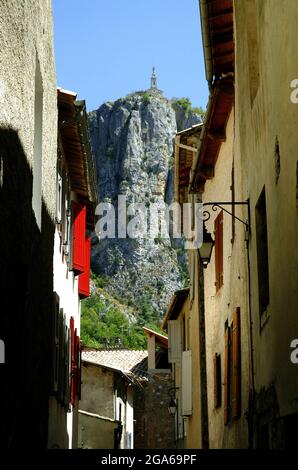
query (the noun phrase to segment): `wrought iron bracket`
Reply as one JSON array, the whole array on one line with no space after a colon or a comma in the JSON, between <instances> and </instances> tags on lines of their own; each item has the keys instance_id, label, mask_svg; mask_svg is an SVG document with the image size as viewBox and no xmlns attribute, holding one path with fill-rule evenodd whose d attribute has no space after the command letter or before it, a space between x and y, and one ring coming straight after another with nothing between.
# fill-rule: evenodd
<instances>
[{"instance_id":1,"label":"wrought iron bracket","mask_svg":"<svg viewBox=\"0 0 298 470\"><path fill-rule=\"evenodd\" d=\"M222 210L240 222L245 225L246 229L247 232L250 233L250 211L249 198L247 201L239 202L232 201L230 202L211 202L203 203L203 219L204 221L208 221L210 219L211 215L210 210L205 210L206 205L207 206L211 206L212 211L213 211L217 212L218 208ZM243 220L241 219L231 212L224 207L222 206L240 206L238 205L247 206L248 212L248 216L247 220Z\"/></svg>"}]
</instances>

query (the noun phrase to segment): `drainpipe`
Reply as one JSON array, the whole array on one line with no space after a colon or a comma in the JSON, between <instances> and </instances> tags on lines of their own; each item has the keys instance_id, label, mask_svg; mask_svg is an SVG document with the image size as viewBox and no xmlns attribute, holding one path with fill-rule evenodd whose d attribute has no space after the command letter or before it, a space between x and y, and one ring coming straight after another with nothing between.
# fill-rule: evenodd
<instances>
[{"instance_id":1,"label":"drainpipe","mask_svg":"<svg viewBox=\"0 0 298 470\"><path fill-rule=\"evenodd\" d=\"M212 94L210 94L208 103L204 122L201 131L197 148L193 161L190 173L189 190L190 194L192 191L192 186L195 178L197 165L200 152L203 140L204 140L208 125L209 117L211 111L212 101Z\"/></svg>"},{"instance_id":2,"label":"drainpipe","mask_svg":"<svg viewBox=\"0 0 298 470\"><path fill-rule=\"evenodd\" d=\"M212 92L213 74L212 54L210 37L209 20L209 16L207 0L199 0L200 15L201 21L201 26L203 49L205 65L205 69L206 79L208 83L209 91Z\"/></svg>"}]
</instances>

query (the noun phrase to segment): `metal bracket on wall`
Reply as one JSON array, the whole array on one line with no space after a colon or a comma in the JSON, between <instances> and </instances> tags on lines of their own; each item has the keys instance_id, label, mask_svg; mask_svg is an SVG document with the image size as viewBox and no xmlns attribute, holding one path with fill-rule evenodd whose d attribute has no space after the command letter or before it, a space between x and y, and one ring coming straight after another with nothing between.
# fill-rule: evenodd
<instances>
[{"instance_id":1,"label":"metal bracket on wall","mask_svg":"<svg viewBox=\"0 0 298 470\"><path fill-rule=\"evenodd\" d=\"M249 198L247 201L241 202L233 202L235 201L227 202L211 202L203 203L203 219L204 221L208 221L210 219L211 215L210 210L204 210L205 206L211 206L212 211L213 211L217 212L218 208L222 210L238 221L245 225L247 234L251 233L250 232L250 213ZM248 212L248 218L246 221L241 219L231 212L224 207L222 206L236 206L238 205L247 206Z\"/></svg>"}]
</instances>

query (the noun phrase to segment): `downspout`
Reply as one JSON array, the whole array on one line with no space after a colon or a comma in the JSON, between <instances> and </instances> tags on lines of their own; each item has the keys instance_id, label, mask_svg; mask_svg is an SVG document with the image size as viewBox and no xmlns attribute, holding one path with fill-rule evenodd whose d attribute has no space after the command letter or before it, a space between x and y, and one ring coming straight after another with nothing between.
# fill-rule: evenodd
<instances>
[{"instance_id":1,"label":"downspout","mask_svg":"<svg viewBox=\"0 0 298 470\"><path fill-rule=\"evenodd\" d=\"M248 428L249 448L252 449L254 444L254 419L255 397L255 383L254 360L253 333L252 309L251 302L251 268L249 246L249 239L247 239L246 242L247 257L248 277L248 305L249 313L250 345L249 344L250 352L251 376L251 388L249 395L249 401L248 410L246 415L248 422ZM248 204L248 209L250 212L250 207Z\"/></svg>"},{"instance_id":2,"label":"downspout","mask_svg":"<svg viewBox=\"0 0 298 470\"><path fill-rule=\"evenodd\" d=\"M199 0L200 15L201 21L201 27L203 48L205 65L205 69L206 79L208 83L209 91L212 92L213 76L212 51L211 46L210 35L209 22L209 18L208 5L207 0Z\"/></svg>"},{"instance_id":3,"label":"downspout","mask_svg":"<svg viewBox=\"0 0 298 470\"><path fill-rule=\"evenodd\" d=\"M197 164L198 166L198 161L203 140L204 140L205 136L208 126L209 117L211 109L212 103L212 94L210 94L206 112L205 120L204 121L201 131L197 148L197 152L195 154L192 165L190 173L189 190L190 194L191 193L193 192L192 187L196 174Z\"/></svg>"}]
</instances>

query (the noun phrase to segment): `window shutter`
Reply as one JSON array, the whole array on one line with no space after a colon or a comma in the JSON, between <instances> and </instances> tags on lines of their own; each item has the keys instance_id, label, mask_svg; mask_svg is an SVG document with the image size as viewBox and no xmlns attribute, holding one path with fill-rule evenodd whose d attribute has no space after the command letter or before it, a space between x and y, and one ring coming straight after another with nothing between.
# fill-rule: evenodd
<instances>
[{"instance_id":1,"label":"window shutter","mask_svg":"<svg viewBox=\"0 0 298 470\"><path fill-rule=\"evenodd\" d=\"M69 411L69 406L71 398L71 339L70 330L71 329L66 326L65 327L65 364L64 373L65 371L64 380L64 406L66 411Z\"/></svg>"},{"instance_id":2,"label":"window shutter","mask_svg":"<svg viewBox=\"0 0 298 470\"><path fill-rule=\"evenodd\" d=\"M169 363L176 363L181 361L181 350L182 352L181 343L181 326L179 320L171 320L169 321L168 322L168 359Z\"/></svg>"},{"instance_id":3,"label":"window shutter","mask_svg":"<svg viewBox=\"0 0 298 470\"><path fill-rule=\"evenodd\" d=\"M75 334L74 323L74 319L72 316L70 319L70 342L71 354L70 375L70 401L72 405L74 405L75 399L74 393L75 387L74 383L75 381L75 358L76 360L75 353Z\"/></svg>"},{"instance_id":4,"label":"window shutter","mask_svg":"<svg viewBox=\"0 0 298 470\"><path fill-rule=\"evenodd\" d=\"M65 317L63 311L63 309L59 309L59 363L58 378L58 382L57 399L59 403L63 403L64 397L64 379L65 357Z\"/></svg>"},{"instance_id":5,"label":"window shutter","mask_svg":"<svg viewBox=\"0 0 298 470\"><path fill-rule=\"evenodd\" d=\"M188 416L192 415L192 350L183 351L182 356L182 416Z\"/></svg>"},{"instance_id":6,"label":"window shutter","mask_svg":"<svg viewBox=\"0 0 298 470\"><path fill-rule=\"evenodd\" d=\"M73 249L72 266L74 271L79 274L84 272L85 260L85 242L86 220L86 206L80 203L72 202L73 228Z\"/></svg>"},{"instance_id":7,"label":"window shutter","mask_svg":"<svg viewBox=\"0 0 298 470\"><path fill-rule=\"evenodd\" d=\"M78 336L76 337L77 345L77 349L76 347L77 355L77 397L79 401L81 398L81 346L80 337Z\"/></svg>"},{"instance_id":8,"label":"window shutter","mask_svg":"<svg viewBox=\"0 0 298 470\"><path fill-rule=\"evenodd\" d=\"M59 333L60 312L59 301L59 296L54 292L54 301L53 324L53 331L52 335L53 339L52 341L53 347L52 362L53 360L52 375L52 386L53 392L58 393L59 375L59 354L60 356L59 349L59 340L60 342Z\"/></svg>"},{"instance_id":9,"label":"window shutter","mask_svg":"<svg viewBox=\"0 0 298 470\"><path fill-rule=\"evenodd\" d=\"M233 319L233 323L232 360L233 367L232 380L232 418L239 418L241 414L241 338L240 315L240 307L237 307L234 312Z\"/></svg>"},{"instance_id":10,"label":"window shutter","mask_svg":"<svg viewBox=\"0 0 298 470\"><path fill-rule=\"evenodd\" d=\"M90 296L90 267L91 245L91 239L92 238L88 237L85 240L85 264L84 271L83 273L79 275L79 284L78 282L79 290L79 294L81 298L85 298Z\"/></svg>"},{"instance_id":11,"label":"window shutter","mask_svg":"<svg viewBox=\"0 0 298 470\"><path fill-rule=\"evenodd\" d=\"M217 408L221 406L221 400L222 396L221 389L221 355L216 353L214 356L214 407Z\"/></svg>"},{"instance_id":12,"label":"window shutter","mask_svg":"<svg viewBox=\"0 0 298 470\"><path fill-rule=\"evenodd\" d=\"M226 327L225 334L225 360L224 381L224 425L228 424L229 418L229 395L230 391L229 382L229 365L230 361L229 354L230 330L230 327Z\"/></svg>"}]
</instances>

